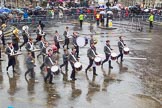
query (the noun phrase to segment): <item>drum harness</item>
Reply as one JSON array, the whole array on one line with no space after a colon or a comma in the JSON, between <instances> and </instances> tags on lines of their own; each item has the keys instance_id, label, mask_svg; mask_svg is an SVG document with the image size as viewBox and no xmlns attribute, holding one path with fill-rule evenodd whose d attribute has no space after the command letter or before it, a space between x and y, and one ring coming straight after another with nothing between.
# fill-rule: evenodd
<instances>
[{"instance_id":1,"label":"drum harness","mask_svg":"<svg viewBox=\"0 0 162 108\"><path fill-rule=\"evenodd\" d=\"M106 45L107 48L110 52L111 55L111 50L109 46Z\"/></svg>"},{"instance_id":2,"label":"drum harness","mask_svg":"<svg viewBox=\"0 0 162 108\"><path fill-rule=\"evenodd\" d=\"M77 63L77 60L71 52L70 54Z\"/></svg>"},{"instance_id":3,"label":"drum harness","mask_svg":"<svg viewBox=\"0 0 162 108\"><path fill-rule=\"evenodd\" d=\"M124 49L124 44L121 40L120 42L122 45Z\"/></svg>"}]
</instances>

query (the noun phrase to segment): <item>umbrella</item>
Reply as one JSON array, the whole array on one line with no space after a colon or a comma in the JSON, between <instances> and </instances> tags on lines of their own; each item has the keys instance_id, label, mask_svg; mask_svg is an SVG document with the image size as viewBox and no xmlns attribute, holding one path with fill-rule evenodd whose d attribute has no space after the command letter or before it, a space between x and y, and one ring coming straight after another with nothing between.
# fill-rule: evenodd
<instances>
[{"instance_id":1,"label":"umbrella","mask_svg":"<svg viewBox=\"0 0 162 108\"><path fill-rule=\"evenodd\" d=\"M110 9L122 10L117 6L112 6L114 7L110 7Z\"/></svg>"},{"instance_id":2,"label":"umbrella","mask_svg":"<svg viewBox=\"0 0 162 108\"><path fill-rule=\"evenodd\" d=\"M113 14L113 12L111 11L107 11L108 14Z\"/></svg>"},{"instance_id":3,"label":"umbrella","mask_svg":"<svg viewBox=\"0 0 162 108\"><path fill-rule=\"evenodd\" d=\"M1 8L0 11L0 13L5 13L3 12L7 13L10 13L12 11L9 9L5 8Z\"/></svg>"},{"instance_id":4,"label":"umbrella","mask_svg":"<svg viewBox=\"0 0 162 108\"><path fill-rule=\"evenodd\" d=\"M105 11L100 11L100 14L105 14Z\"/></svg>"},{"instance_id":5,"label":"umbrella","mask_svg":"<svg viewBox=\"0 0 162 108\"><path fill-rule=\"evenodd\" d=\"M149 9L145 9L144 12L149 12Z\"/></svg>"}]
</instances>

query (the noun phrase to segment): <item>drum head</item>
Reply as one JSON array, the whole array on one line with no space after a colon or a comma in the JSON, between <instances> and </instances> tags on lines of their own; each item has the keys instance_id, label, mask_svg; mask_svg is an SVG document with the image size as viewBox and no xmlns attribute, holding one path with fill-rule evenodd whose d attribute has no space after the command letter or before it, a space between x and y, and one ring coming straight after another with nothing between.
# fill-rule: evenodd
<instances>
[{"instance_id":1,"label":"drum head","mask_svg":"<svg viewBox=\"0 0 162 108\"><path fill-rule=\"evenodd\" d=\"M129 48L128 47L124 47L124 51L128 52L129 50Z\"/></svg>"},{"instance_id":2,"label":"drum head","mask_svg":"<svg viewBox=\"0 0 162 108\"><path fill-rule=\"evenodd\" d=\"M59 68L58 66L52 66L51 69L52 72L57 72Z\"/></svg>"},{"instance_id":3,"label":"drum head","mask_svg":"<svg viewBox=\"0 0 162 108\"><path fill-rule=\"evenodd\" d=\"M101 58L99 57L95 57L94 61L96 62L100 62L101 60Z\"/></svg>"},{"instance_id":4,"label":"drum head","mask_svg":"<svg viewBox=\"0 0 162 108\"><path fill-rule=\"evenodd\" d=\"M80 47L86 46L85 45L85 38L83 37L78 37L76 40L77 45Z\"/></svg>"},{"instance_id":5,"label":"drum head","mask_svg":"<svg viewBox=\"0 0 162 108\"><path fill-rule=\"evenodd\" d=\"M80 62L76 62L74 65L75 68L79 68L81 65L81 63Z\"/></svg>"},{"instance_id":6,"label":"drum head","mask_svg":"<svg viewBox=\"0 0 162 108\"><path fill-rule=\"evenodd\" d=\"M117 54L115 53L111 53L112 58L113 57L117 57Z\"/></svg>"}]
</instances>

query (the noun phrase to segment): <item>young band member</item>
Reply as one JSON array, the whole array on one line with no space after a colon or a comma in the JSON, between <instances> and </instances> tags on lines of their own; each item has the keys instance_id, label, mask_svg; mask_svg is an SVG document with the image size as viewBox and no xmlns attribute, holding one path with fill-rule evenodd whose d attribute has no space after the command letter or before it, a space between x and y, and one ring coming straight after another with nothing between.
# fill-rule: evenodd
<instances>
[{"instance_id":1,"label":"young band member","mask_svg":"<svg viewBox=\"0 0 162 108\"><path fill-rule=\"evenodd\" d=\"M93 44L95 43L91 43L90 46L90 47L87 51L87 55L89 59L89 64L85 71L87 75L87 73L88 69L92 66L94 62L94 58L95 58L97 54L95 45ZM97 75L96 72L96 66L94 66L93 69L93 75Z\"/></svg>"},{"instance_id":2,"label":"young band member","mask_svg":"<svg viewBox=\"0 0 162 108\"><path fill-rule=\"evenodd\" d=\"M76 55L78 59L79 57L79 46L78 46L76 41L77 37L78 37L76 32L73 32L73 41L72 41L74 46L76 50Z\"/></svg>"},{"instance_id":3,"label":"young band member","mask_svg":"<svg viewBox=\"0 0 162 108\"><path fill-rule=\"evenodd\" d=\"M68 55L69 57L68 50L66 49L64 49L64 53L62 57L63 57L63 64L60 65L61 71L62 69L62 67L65 66L65 70L67 73L68 69Z\"/></svg>"},{"instance_id":4,"label":"young band member","mask_svg":"<svg viewBox=\"0 0 162 108\"><path fill-rule=\"evenodd\" d=\"M25 77L29 72L31 76L31 78L33 78L34 80L35 76L34 68L35 66L35 61L33 57L32 56L31 52L28 52L28 57L27 55L26 61L27 69L28 69L25 73Z\"/></svg>"},{"instance_id":5,"label":"young band member","mask_svg":"<svg viewBox=\"0 0 162 108\"><path fill-rule=\"evenodd\" d=\"M19 29L15 29L13 32L12 36L11 37L13 46L15 51L17 52L19 48L18 43L19 43L18 30Z\"/></svg>"},{"instance_id":6,"label":"young band member","mask_svg":"<svg viewBox=\"0 0 162 108\"><path fill-rule=\"evenodd\" d=\"M37 35L36 42L34 42L35 46L37 42L41 41L41 38L44 37L45 34L43 32L40 25L38 25L36 32Z\"/></svg>"},{"instance_id":7,"label":"young band member","mask_svg":"<svg viewBox=\"0 0 162 108\"><path fill-rule=\"evenodd\" d=\"M45 58L44 61L44 63L47 69L47 76L45 76L44 80L46 84L47 82L48 77L49 79L49 84L53 84L52 79L53 81L53 77L52 73L51 68L54 64L55 63L58 61L53 62L52 57L52 53L53 55L52 49L48 49L48 53Z\"/></svg>"},{"instance_id":8,"label":"young band member","mask_svg":"<svg viewBox=\"0 0 162 108\"><path fill-rule=\"evenodd\" d=\"M24 42L20 45L20 50L21 52L21 48L28 42L29 34L27 33L27 29L26 29L22 31L22 34Z\"/></svg>"},{"instance_id":9,"label":"young band member","mask_svg":"<svg viewBox=\"0 0 162 108\"><path fill-rule=\"evenodd\" d=\"M71 65L72 69L72 72L70 77L73 81L77 80L75 77L75 70L74 63L78 61L77 57L76 56L76 50L73 46L72 51L69 55L69 61Z\"/></svg>"},{"instance_id":10,"label":"young band member","mask_svg":"<svg viewBox=\"0 0 162 108\"><path fill-rule=\"evenodd\" d=\"M69 30L68 32L69 27L66 27L66 31L65 29L63 36L64 34L65 39L63 47L63 49L65 45L67 45L67 49L69 49L69 47L68 46L70 41L68 35L69 37Z\"/></svg>"},{"instance_id":11,"label":"young band member","mask_svg":"<svg viewBox=\"0 0 162 108\"><path fill-rule=\"evenodd\" d=\"M37 58L41 55L42 55L42 51L45 47L45 41L43 37L42 37L40 42L39 43L39 47L41 50L39 54L38 53Z\"/></svg>"},{"instance_id":12,"label":"young band member","mask_svg":"<svg viewBox=\"0 0 162 108\"><path fill-rule=\"evenodd\" d=\"M6 67L6 71L8 71L8 69L11 65L13 69L13 72L15 72L14 67L16 64L15 56L12 56L15 52L14 48L11 42L8 42L8 45L5 51L5 52L8 56L8 66Z\"/></svg>"},{"instance_id":13,"label":"young band member","mask_svg":"<svg viewBox=\"0 0 162 108\"><path fill-rule=\"evenodd\" d=\"M31 38L29 38L29 40L26 45L26 47L27 51L31 52L33 57L34 58L35 58L35 54L33 50L34 50L34 46L33 39Z\"/></svg>"},{"instance_id":14,"label":"young band member","mask_svg":"<svg viewBox=\"0 0 162 108\"><path fill-rule=\"evenodd\" d=\"M104 45L104 50L106 59L102 62L101 66L103 67L103 64L107 61L109 61L109 68L113 69L111 68L113 68L111 65L111 58L110 60L111 54L111 50L112 50L110 46L110 40L107 40L106 43L105 47Z\"/></svg>"},{"instance_id":15,"label":"young band member","mask_svg":"<svg viewBox=\"0 0 162 108\"><path fill-rule=\"evenodd\" d=\"M48 46L48 42L45 42L45 46L41 49L41 53L40 53L43 57L43 62L46 55L46 50ZM41 71L42 70L44 66L44 61L43 63L40 67ZM38 56L37 55L37 57L38 57Z\"/></svg>"},{"instance_id":16,"label":"young band member","mask_svg":"<svg viewBox=\"0 0 162 108\"><path fill-rule=\"evenodd\" d=\"M124 44L123 37L121 35L119 38L118 46L120 54L117 56L117 61L120 56L121 58L121 63L123 60L123 50L125 45L126 47L126 44Z\"/></svg>"},{"instance_id":17,"label":"young band member","mask_svg":"<svg viewBox=\"0 0 162 108\"><path fill-rule=\"evenodd\" d=\"M59 43L59 34L57 30L55 31L54 42L57 48L57 52L59 53L60 44Z\"/></svg>"}]
</instances>

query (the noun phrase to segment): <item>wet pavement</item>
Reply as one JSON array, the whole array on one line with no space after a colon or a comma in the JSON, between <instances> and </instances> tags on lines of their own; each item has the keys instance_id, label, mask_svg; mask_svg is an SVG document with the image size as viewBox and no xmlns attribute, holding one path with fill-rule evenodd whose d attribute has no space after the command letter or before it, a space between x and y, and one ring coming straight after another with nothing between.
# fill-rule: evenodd
<instances>
[{"instance_id":1,"label":"wet pavement","mask_svg":"<svg viewBox=\"0 0 162 108\"><path fill-rule=\"evenodd\" d=\"M104 55L103 51L103 47L106 39L110 39L111 43L111 46L117 54L119 54L117 44L119 36L123 35L125 42L130 49L130 55L124 55L124 63L113 61L112 63L113 69L109 70L108 67L108 63L104 63L103 69L98 65L97 70L98 76L93 77L91 69L86 76L84 71L88 64L88 59L86 54L88 49L89 45L86 46L80 49L80 60L83 66L82 71L77 72L76 76L77 80L74 82L70 80L71 69L70 64L68 73L60 74L54 76L54 85L44 84L43 76L39 68L42 62L42 57L36 58L36 65L35 69L37 82L31 80L27 77L28 81L25 80L24 74L26 70L25 62L25 58L27 54L24 47L22 49L23 55L17 56L17 64L16 69L17 73L14 77L10 68L8 74L6 73L7 57L3 52L2 57L5 60L0 62L1 69L0 74L0 108L6 108L11 105L15 108L99 108L97 107L104 108L162 108L162 75L161 71L162 69L161 65L162 61L162 52L161 48L162 44L161 42L162 38L161 35L162 31L156 28L150 31L146 25L143 32L133 30L128 27L126 28L120 25L116 25L117 29L113 30L108 30L97 28L95 24L91 28L89 23L83 23L83 29L79 29L77 23L70 24L70 22L62 24L58 22L53 27L45 28L47 35L47 39L51 44L53 39L52 35L56 29L62 35L64 30L66 26L69 26L71 35L73 31L79 32L81 37L90 37L90 34L94 34L94 36L98 41L96 46L98 54ZM59 64L62 64L62 55L63 51L61 46ZM34 33L31 35L36 36ZM90 33L90 28L92 29ZM38 53L36 51L36 56Z\"/></svg>"}]
</instances>

